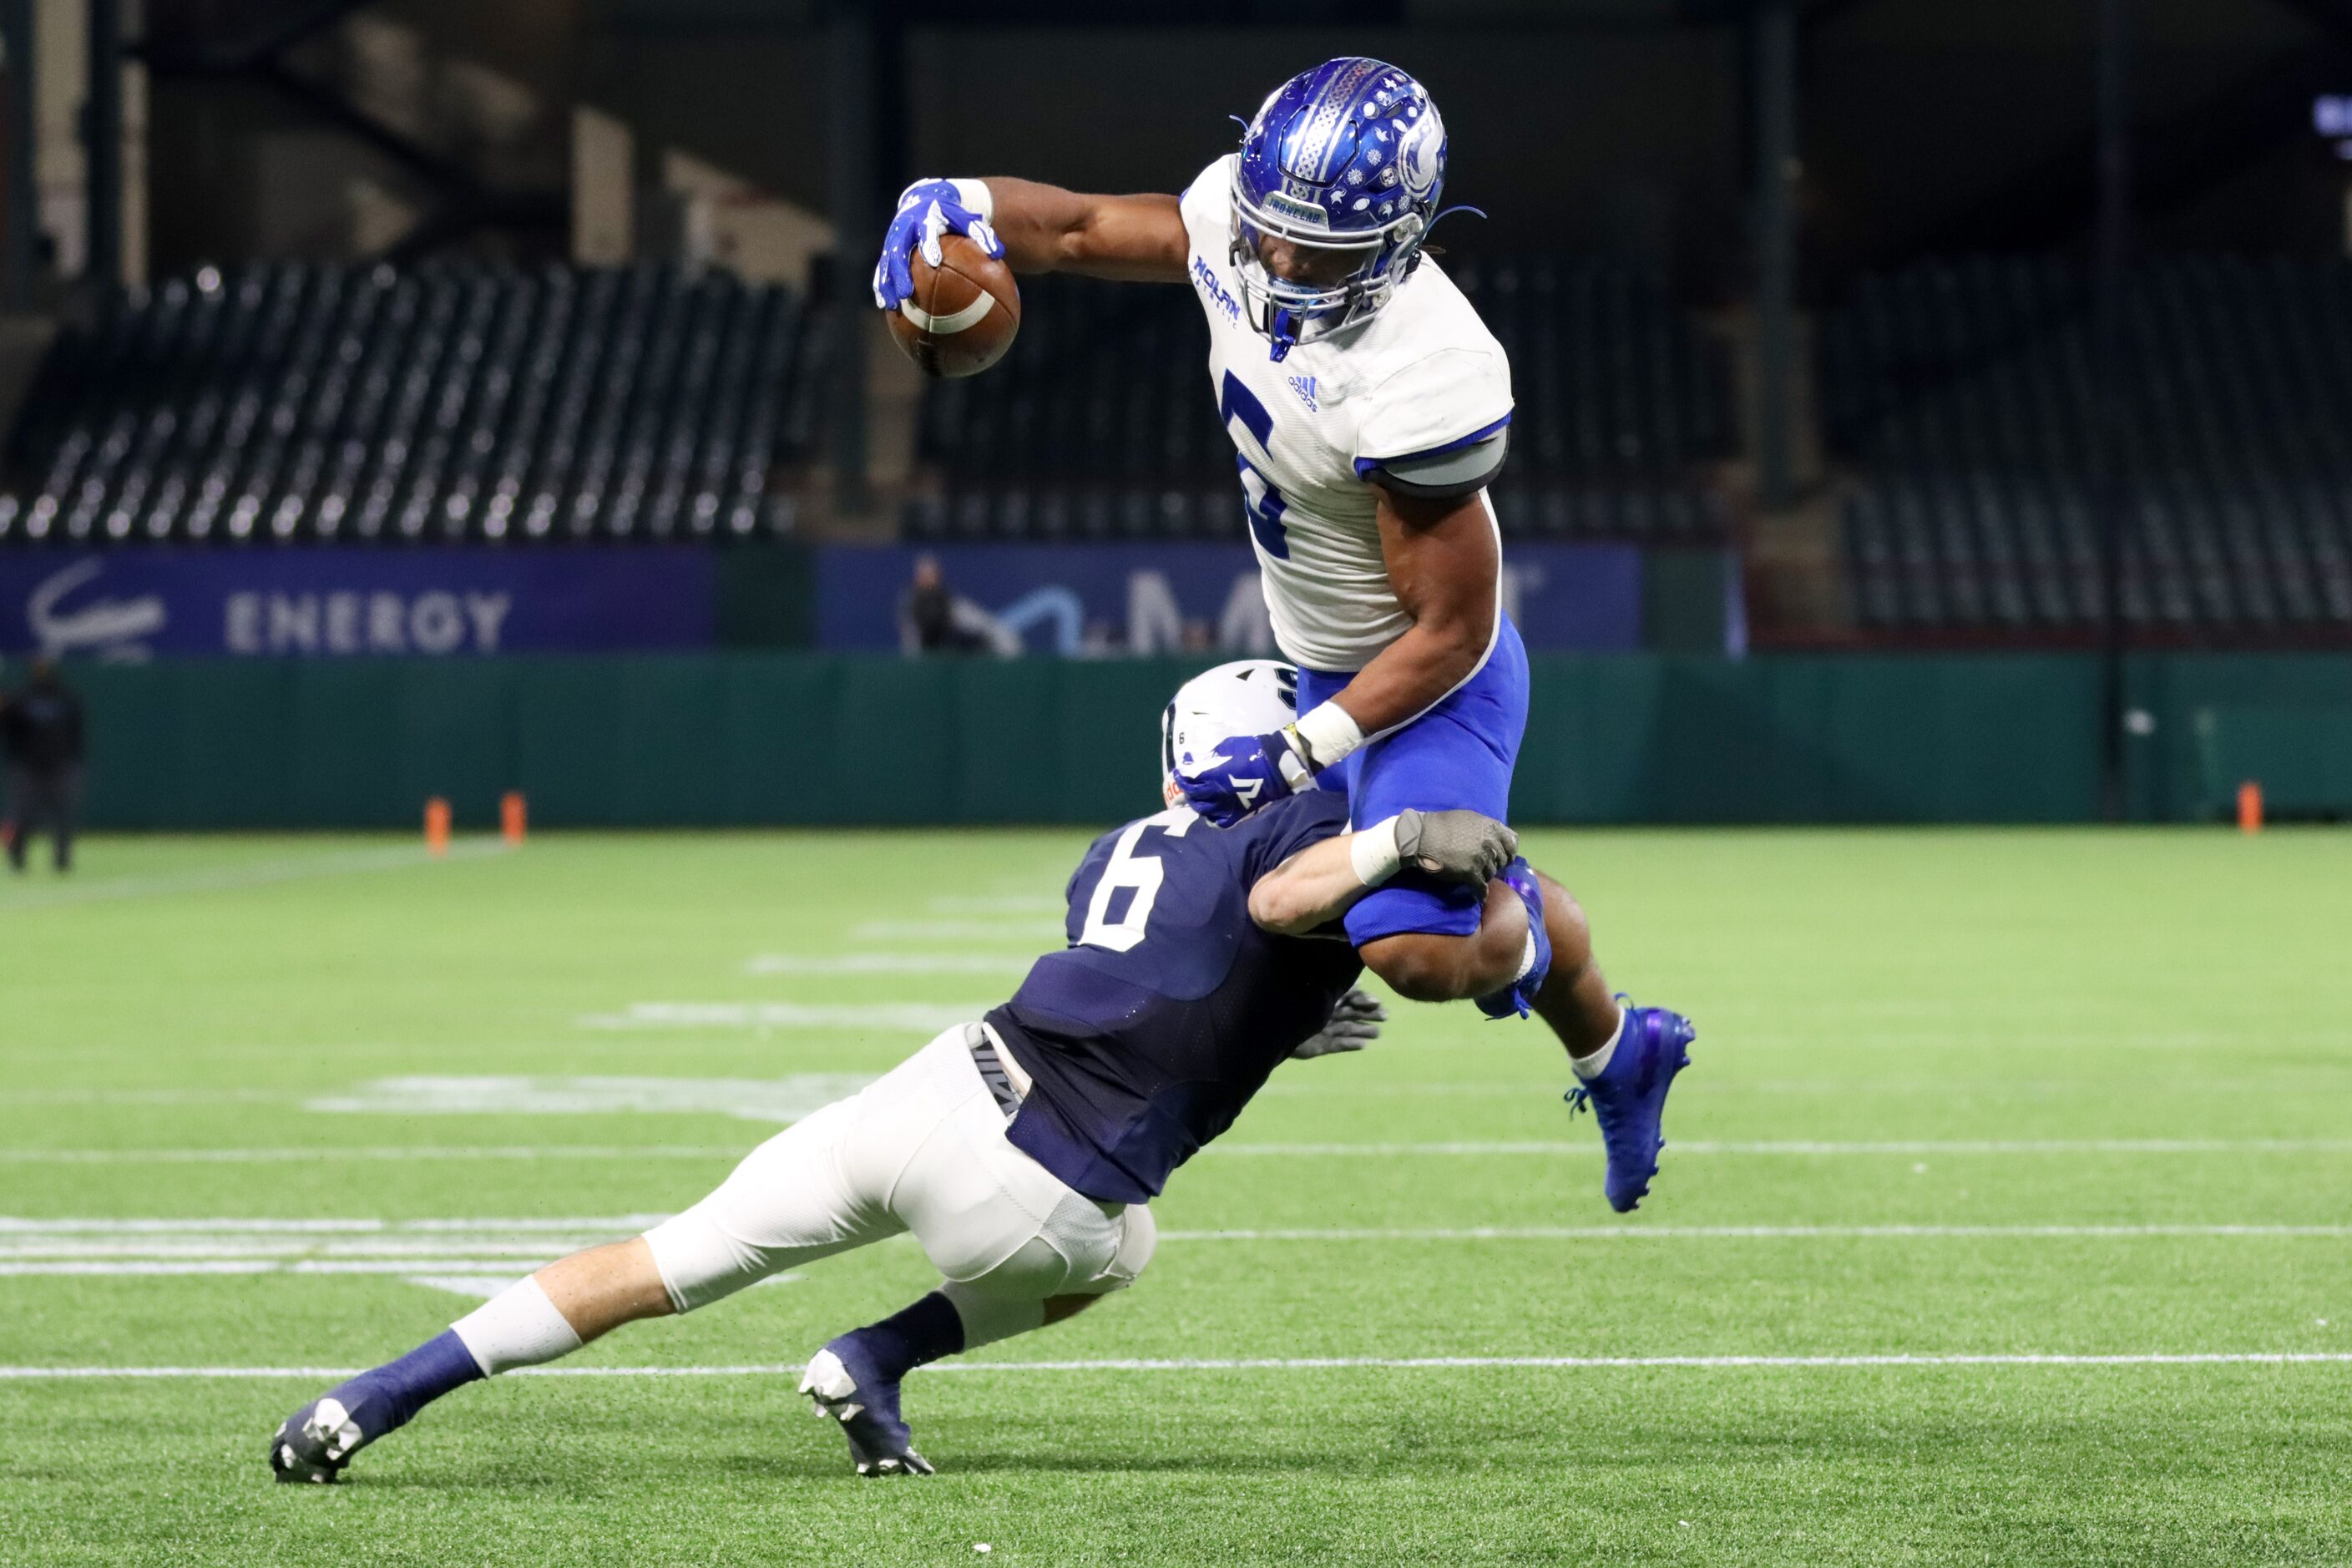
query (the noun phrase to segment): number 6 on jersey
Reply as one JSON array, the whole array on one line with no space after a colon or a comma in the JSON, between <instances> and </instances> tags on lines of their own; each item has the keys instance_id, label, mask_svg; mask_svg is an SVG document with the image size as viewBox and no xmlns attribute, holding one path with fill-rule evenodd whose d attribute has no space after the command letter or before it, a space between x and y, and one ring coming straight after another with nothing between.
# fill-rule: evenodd
<instances>
[{"instance_id":1,"label":"number 6 on jersey","mask_svg":"<svg viewBox=\"0 0 2352 1568\"><path fill-rule=\"evenodd\" d=\"M1181 837L1198 817L1188 808L1134 822L1121 836L1095 888L1077 943L1125 953L1146 939L1146 926L1162 883L1164 869L1159 858L1134 854L1144 833L1155 828L1171 837ZM1121 903L1118 897L1123 889L1132 894ZM1118 919L1111 918L1115 903L1119 906Z\"/></svg>"}]
</instances>

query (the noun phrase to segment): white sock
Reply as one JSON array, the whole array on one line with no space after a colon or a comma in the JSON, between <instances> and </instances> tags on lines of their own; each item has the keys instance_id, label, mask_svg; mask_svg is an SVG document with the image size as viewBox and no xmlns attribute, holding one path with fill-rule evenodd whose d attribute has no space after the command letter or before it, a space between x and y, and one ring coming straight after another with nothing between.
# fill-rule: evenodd
<instances>
[{"instance_id":1,"label":"white sock","mask_svg":"<svg viewBox=\"0 0 2352 1568\"><path fill-rule=\"evenodd\" d=\"M955 1309L964 1329L964 1351L970 1350L1040 1328L1044 1322L1043 1300L978 1290L968 1285L950 1281L939 1287Z\"/></svg>"},{"instance_id":2,"label":"white sock","mask_svg":"<svg viewBox=\"0 0 2352 1568\"><path fill-rule=\"evenodd\" d=\"M1590 1081L1605 1070L1622 1035L1625 1020L1625 1010L1621 1006L1617 1024L1608 1040L1594 1051L1584 1056L1570 1058L1571 1068L1580 1080Z\"/></svg>"},{"instance_id":3,"label":"white sock","mask_svg":"<svg viewBox=\"0 0 2352 1568\"><path fill-rule=\"evenodd\" d=\"M582 1347L583 1342L533 1277L526 1279L505 1290L451 1326L486 1375L495 1375L506 1370L551 1362Z\"/></svg>"}]
</instances>

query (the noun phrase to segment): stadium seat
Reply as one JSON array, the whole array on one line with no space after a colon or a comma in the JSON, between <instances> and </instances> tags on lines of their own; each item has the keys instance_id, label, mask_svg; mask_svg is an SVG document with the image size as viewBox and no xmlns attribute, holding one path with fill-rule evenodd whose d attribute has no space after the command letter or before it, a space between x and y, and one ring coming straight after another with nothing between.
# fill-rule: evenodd
<instances>
[{"instance_id":1,"label":"stadium seat","mask_svg":"<svg viewBox=\"0 0 2352 1568\"><path fill-rule=\"evenodd\" d=\"M1057 275L1024 280L1024 328L1005 360L980 380L930 383L918 421L918 458L946 495L1073 492L1070 528L1055 535L1059 511L984 504L988 537L1240 539L1244 525L1231 488L1232 448L1202 377L1206 337L1190 291L1144 289ZM1721 537L1724 511L1706 489L1704 466L1730 455L1728 371L1721 354L1672 302L1662 279L1646 273L1540 257L1465 263L1453 272L1512 358L1516 402L1510 464L1496 502L1505 531L1516 536L1652 537L1673 541ZM1564 499L1578 485L1594 491L1595 509L1581 513ZM909 527L939 528L939 513L908 511ZM1085 486L1103 486L1099 506L1083 499Z\"/></svg>"},{"instance_id":2,"label":"stadium seat","mask_svg":"<svg viewBox=\"0 0 2352 1568\"><path fill-rule=\"evenodd\" d=\"M1820 405L1833 455L1867 476L1844 516L1855 603L1864 623L2008 632L2086 630L2101 620L2096 333L2089 277L2081 267L2051 258L1937 260L1864 283L1820 325ZM2151 259L2137 268L2123 302L2124 401L2115 443L2121 471L2121 609L2128 625L2169 637L2299 634L2343 625L2347 601L2339 497L2352 480L2352 264L2189 257ZM1932 597L1913 582L1890 591L1890 552L1935 580Z\"/></svg>"},{"instance_id":3,"label":"stadium seat","mask_svg":"<svg viewBox=\"0 0 2352 1568\"><path fill-rule=\"evenodd\" d=\"M821 353L798 295L716 274L694 279L667 269L520 271L444 262L415 269L265 263L224 273L207 268L121 298L91 327L62 332L46 356L5 450L16 488L0 506L0 542L537 542L566 537L625 540L740 536L790 524L791 509L771 493L772 473L804 463L815 441Z\"/></svg>"}]
</instances>

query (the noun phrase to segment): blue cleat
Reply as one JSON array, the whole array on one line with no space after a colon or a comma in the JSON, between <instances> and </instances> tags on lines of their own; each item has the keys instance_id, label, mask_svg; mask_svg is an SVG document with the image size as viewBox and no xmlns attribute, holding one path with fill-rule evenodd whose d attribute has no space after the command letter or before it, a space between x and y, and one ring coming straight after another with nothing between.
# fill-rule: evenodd
<instances>
[{"instance_id":1,"label":"blue cleat","mask_svg":"<svg viewBox=\"0 0 2352 1568\"><path fill-rule=\"evenodd\" d=\"M1613 1210L1631 1213L1647 1194L1664 1144L1662 1130L1663 1105L1676 1074L1690 1064L1687 1047L1696 1037L1693 1025L1682 1016L1664 1009L1634 1007L1622 994L1618 999L1623 1009L1623 1032L1606 1068L1595 1079L1570 1090L1566 1097L1571 1112L1590 1107L1600 1127L1607 1157L1603 1193Z\"/></svg>"},{"instance_id":2,"label":"blue cleat","mask_svg":"<svg viewBox=\"0 0 2352 1568\"><path fill-rule=\"evenodd\" d=\"M1514 858L1502 871L1501 878L1518 894L1527 909L1536 947L1535 961L1525 975L1507 987L1475 1000L1476 1007L1490 1019L1498 1020L1528 1016L1533 998L1539 993L1548 975L1552 954L1540 886L1531 865L1523 857Z\"/></svg>"},{"instance_id":3,"label":"blue cleat","mask_svg":"<svg viewBox=\"0 0 2352 1568\"><path fill-rule=\"evenodd\" d=\"M809 1363L799 1391L811 1396L818 1416L837 1421L849 1447L858 1475L934 1474L934 1467L912 1447L910 1430L899 1415L899 1383L881 1377L858 1331L839 1336L826 1344Z\"/></svg>"}]
</instances>

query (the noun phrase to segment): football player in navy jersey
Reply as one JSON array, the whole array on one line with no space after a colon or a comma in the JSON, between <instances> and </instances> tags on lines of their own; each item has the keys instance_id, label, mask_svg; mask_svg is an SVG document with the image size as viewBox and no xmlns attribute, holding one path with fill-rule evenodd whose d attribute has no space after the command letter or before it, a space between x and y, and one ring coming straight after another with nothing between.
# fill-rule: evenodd
<instances>
[{"instance_id":1,"label":"football player in navy jersey","mask_svg":"<svg viewBox=\"0 0 2352 1568\"><path fill-rule=\"evenodd\" d=\"M1517 848L1509 828L1478 813L1406 811L1352 833L1344 795L1307 790L1222 829L1193 812L1171 762L1163 779L1163 812L1107 834L1092 846L1068 885L1067 947L1039 959L1012 1000L982 1019L950 1029L869 1087L793 1124L757 1149L709 1196L638 1237L564 1258L501 1293L415 1351L339 1385L291 1415L269 1441L268 1459L279 1480L332 1482L360 1448L405 1424L425 1404L483 1376L558 1359L625 1322L696 1309L787 1268L911 1230L944 1279L939 1288L895 1315L832 1340L810 1362L801 1388L843 1429L859 1474L928 1473L899 1412L899 1382L913 1367L1062 1320L1133 1281L1151 1255L1156 1236L1149 1206L1175 1168L1225 1129L1283 1059L1361 1046L1380 1011L1353 986L1362 966L1339 921L1351 905L1404 868L1483 889L1523 923L1517 895L1496 878ZM1163 761L1225 734L1275 729L1295 716L1297 672L1267 660L1223 666L1189 682L1163 715Z\"/></svg>"}]
</instances>

